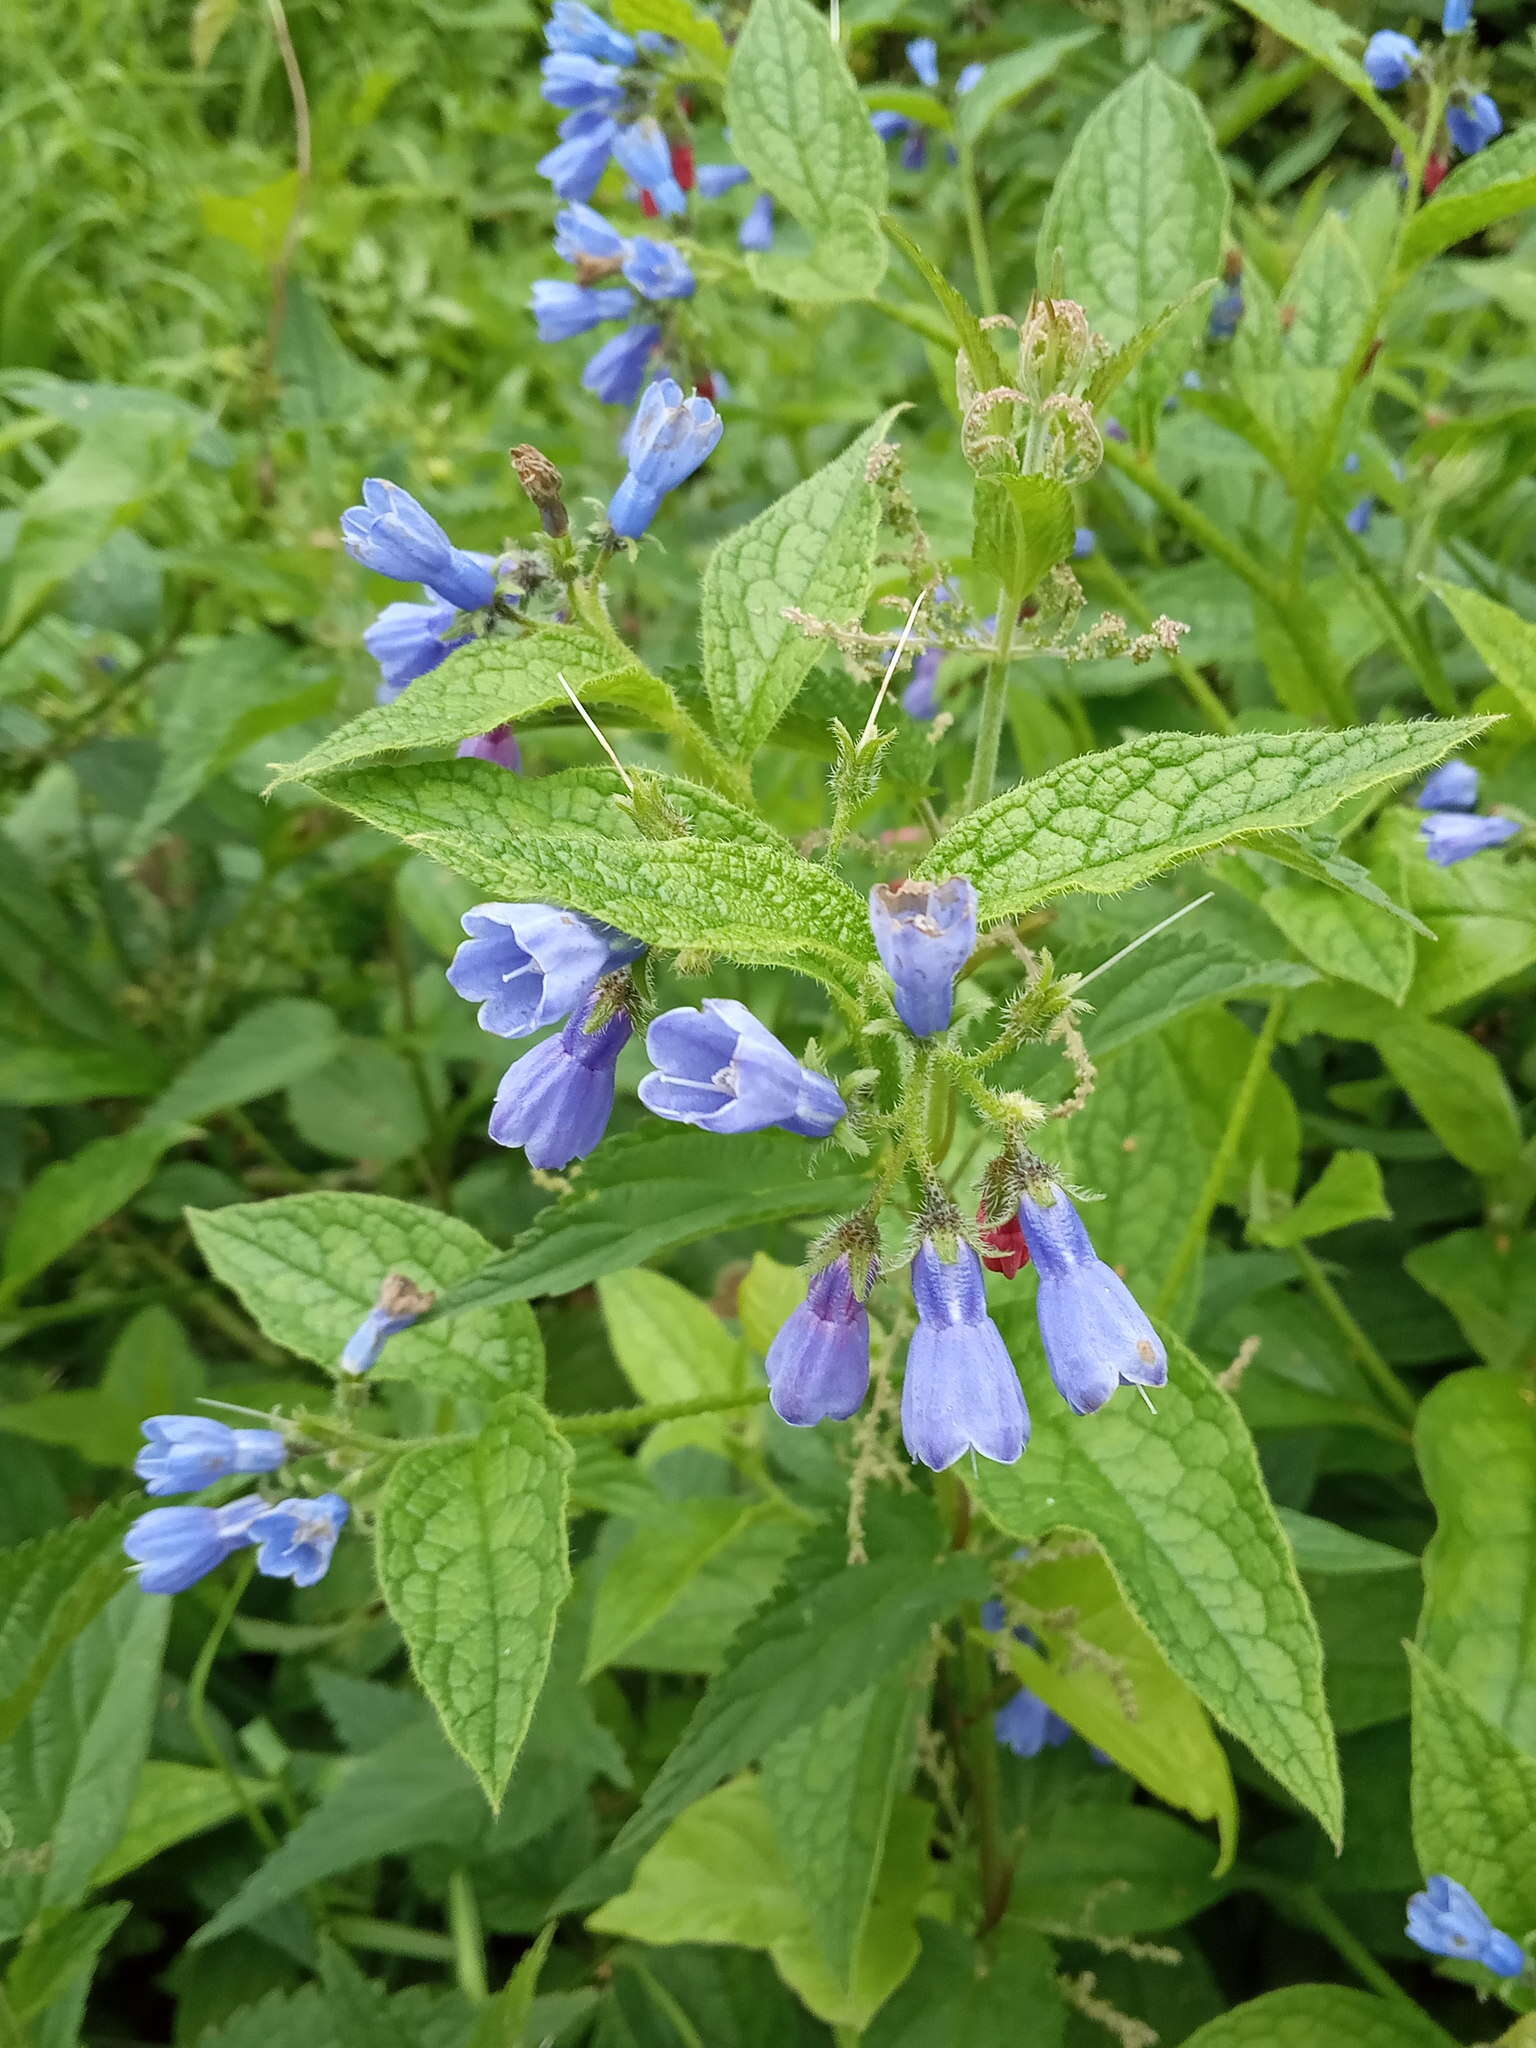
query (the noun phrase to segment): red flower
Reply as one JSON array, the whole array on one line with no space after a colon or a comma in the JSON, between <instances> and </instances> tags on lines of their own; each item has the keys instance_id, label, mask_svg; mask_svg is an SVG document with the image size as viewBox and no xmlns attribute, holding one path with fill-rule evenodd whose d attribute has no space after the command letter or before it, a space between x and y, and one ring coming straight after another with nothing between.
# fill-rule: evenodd
<instances>
[{"instance_id":1,"label":"red flower","mask_svg":"<svg viewBox=\"0 0 1536 2048\"><path fill-rule=\"evenodd\" d=\"M977 1215L982 1244L991 1250L982 1252L982 1262L987 1269L1012 1279L1031 1258L1017 1214L1000 1226L988 1228L985 1221L985 1208L980 1208Z\"/></svg>"}]
</instances>

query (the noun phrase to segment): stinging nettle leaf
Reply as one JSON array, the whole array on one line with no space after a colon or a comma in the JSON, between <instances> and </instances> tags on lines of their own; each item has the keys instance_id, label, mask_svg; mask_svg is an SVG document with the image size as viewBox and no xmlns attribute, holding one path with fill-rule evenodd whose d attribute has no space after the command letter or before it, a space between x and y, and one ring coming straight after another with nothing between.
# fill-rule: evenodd
<instances>
[{"instance_id":1,"label":"stinging nettle leaf","mask_svg":"<svg viewBox=\"0 0 1536 2048\"><path fill-rule=\"evenodd\" d=\"M924 876L968 875L976 886L984 923L1014 915L1054 895L1084 890L1115 892L1145 880L1184 857L1249 834L1312 823L1357 791L1423 770L1477 735L1488 721L1472 718L1321 732L1265 733L1217 737L1164 733L1074 760L993 799L945 833L918 869Z\"/></svg>"},{"instance_id":2,"label":"stinging nettle leaf","mask_svg":"<svg viewBox=\"0 0 1536 2048\"><path fill-rule=\"evenodd\" d=\"M884 437L895 412L887 412L837 458L719 544L706 567L700 602L704 674L717 729L738 754L749 757L773 730L821 653L821 644L783 616L789 606L840 626L859 620L870 588L879 507L867 470L871 451Z\"/></svg>"},{"instance_id":3,"label":"stinging nettle leaf","mask_svg":"<svg viewBox=\"0 0 1536 2048\"><path fill-rule=\"evenodd\" d=\"M973 558L978 569L997 579L1013 600L1028 597L1051 567L1071 555L1074 536L1074 513L1070 493L1060 481L1042 476L980 476L976 482Z\"/></svg>"},{"instance_id":4,"label":"stinging nettle leaf","mask_svg":"<svg viewBox=\"0 0 1536 2048\"><path fill-rule=\"evenodd\" d=\"M428 1444L399 1458L380 1504L378 1566L385 1597L407 1643L412 1665L451 1742L476 1773L493 1808L497 1809L523 1742L547 1670L558 1609L571 1583L565 1526L570 1451L538 1403L514 1394L501 1403L476 1438Z\"/></svg>"}]
</instances>

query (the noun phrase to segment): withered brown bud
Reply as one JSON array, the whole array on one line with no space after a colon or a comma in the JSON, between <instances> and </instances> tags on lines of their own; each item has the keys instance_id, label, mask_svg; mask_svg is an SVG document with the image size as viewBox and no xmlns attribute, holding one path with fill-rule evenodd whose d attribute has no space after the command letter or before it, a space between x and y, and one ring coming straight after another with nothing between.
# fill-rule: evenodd
<instances>
[{"instance_id":1,"label":"withered brown bud","mask_svg":"<svg viewBox=\"0 0 1536 2048\"><path fill-rule=\"evenodd\" d=\"M436 1294L419 1289L406 1275L391 1273L381 1284L376 1305L385 1315L416 1318L426 1315L435 1304Z\"/></svg>"},{"instance_id":2,"label":"withered brown bud","mask_svg":"<svg viewBox=\"0 0 1536 2048\"><path fill-rule=\"evenodd\" d=\"M521 444L509 450L509 461L526 494L539 513L543 531L551 537L562 537L569 532L569 517L562 498L563 478L557 468L533 445Z\"/></svg>"}]
</instances>

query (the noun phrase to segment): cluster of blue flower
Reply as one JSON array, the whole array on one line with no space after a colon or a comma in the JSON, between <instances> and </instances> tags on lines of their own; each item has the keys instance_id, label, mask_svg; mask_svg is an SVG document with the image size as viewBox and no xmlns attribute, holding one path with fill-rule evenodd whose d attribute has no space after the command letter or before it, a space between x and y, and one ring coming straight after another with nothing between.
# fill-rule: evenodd
<instances>
[{"instance_id":1,"label":"cluster of blue flower","mask_svg":"<svg viewBox=\"0 0 1536 2048\"><path fill-rule=\"evenodd\" d=\"M465 939L447 973L454 989L479 1007L482 1028L515 1039L560 1022L562 1029L511 1064L497 1092L489 1129L495 1142L524 1149L533 1166L555 1170L589 1154L603 1138L613 1109L616 1063L633 1030L628 969L645 950L639 942L581 913L545 904L482 903L464 915ZM958 1230L938 1225L920 1238L911 1279L919 1320L908 1355L902 1413L904 1437L913 1456L937 1471L972 1449L997 1462L1014 1462L1028 1443L1029 1417L1017 1375L986 1305L982 1261ZM828 1137L848 1111L843 1095L828 1077L804 1065L738 1001L706 997L699 1008L670 1009L650 1022L645 1045L654 1069L639 1082L639 1100L654 1115L726 1136L776 1127L813 1140ZM1040 1275L1036 1313L1055 1386L1077 1413L1093 1412L1123 1384L1162 1385L1168 1372L1164 1347L1122 1280L1097 1257L1071 1199L1046 1178L1018 1205L1017 1226ZM872 1256L857 1275L846 1251L813 1274L806 1298L776 1336L765 1362L773 1407L798 1427L851 1416L868 1390L870 1334L865 1302L878 1270ZM956 980L976 947L976 895L967 878L875 886L869 912L877 952L892 982L895 1012L915 1037L930 1038L950 1027ZM999 1271L1017 1272L1023 1252L994 1263Z\"/></svg>"},{"instance_id":2,"label":"cluster of blue flower","mask_svg":"<svg viewBox=\"0 0 1536 2048\"><path fill-rule=\"evenodd\" d=\"M1504 131L1499 108L1490 93L1459 84L1453 87L1444 122L1453 145L1464 156L1477 154ZM1405 32L1379 29L1368 40L1361 61L1375 89L1385 93L1403 88L1418 72L1424 59L1419 44ZM1444 36L1460 36L1472 27L1473 0L1445 0L1441 25Z\"/></svg>"},{"instance_id":3,"label":"cluster of blue flower","mask_svg":"<svg viewBox=\"0 0 1536 2048\"><path fill-rule=\"evenodd\" d=\"M904 169L916 171L922 168L927 160L929 131L922 122L893 110L881 110L871 114L871 124L884 141L901 139L900 163ZM931 92L939 91L941 82L936 41L929 36L910 40L905 47L906 58L923 86ZM985 73L986 66L978 61L964 66L956 77L954 92L960 98L973 91Z\"/></svg>"},{"instance_id":4,"label":"cluster of blue flower","mask_svg":"<svg viewBox=\"0 0 1536 2048\"><path fill-rule=\"evenodd\" d=\"M1418 808L1428 813L1419 827L1430 860L1438 866L1447 867L1478 853L1507 843L1523 830L1518 820L1507 816L1474 814L1480 787L1479 772L1469 764L1453 759L1435 771L1426 781L1417 799Z\"/></svg>"},{"instance_id":5,"label":"cluster of blue flower","mask_svg":"<svg viewBox=\"0 0 1536 2048\"><path fill-rule=\"evenodd\" d=\"M324 1575L349 1512L348 1502L335 1492L269 1501L259 1494L249 1494L219 1507L187 1506L153 1509L138 1518L125 1534L123 1548L136 1567L140 1586L148 1593L171 1594L185 1590L241 1549L255 1548L257 1572L308 1588ZM275 1473L285 1461L288 1449L281 1434L267 1429L234 1429L210 1418L173 1415L148 1418L141 1426L147 1442L134 1464L150 1496L199 1491L228 1477Z\"/></svg>"}]
</instances>

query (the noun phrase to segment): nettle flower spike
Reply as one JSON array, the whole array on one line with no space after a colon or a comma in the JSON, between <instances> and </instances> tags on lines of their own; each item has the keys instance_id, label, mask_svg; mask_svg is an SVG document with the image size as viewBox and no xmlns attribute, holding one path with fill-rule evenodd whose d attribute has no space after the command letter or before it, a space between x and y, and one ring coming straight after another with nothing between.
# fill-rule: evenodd
<instances>
[{"instance_id":1,"label":"nettle flower spike","mask_svg":"<svg viewBox=\"0 0 1536 2048\"><path fill-rule=\"evenodd\" d=\"M772 1408L782 1420L800 1428L827 1420L846 1420L858 1410L868 1389L870 1362L870 1335L867 1311L854 1286L847 1253L811 1277L805 1302L795 1309L775 1336L765 1361ZM873 1285L878 1271L871 1261L866 1290Z\"/></svg>"},{"instance_id":2,"label":"nettle flower spike","mask_svg":"<svg viewBox=\"0 0 1536 2048\"><path fill-rule=\"evenodd\" d=\"M514 1062L499 1084L489 1124L489 1135L498 1145L523 1149L532 1167L556 1171L595 1150L607 1130L615 1099L617 1059L633 1033L627 1009L606 1004L600 992L592 993L556 1036L549 1038Z\"/></svg>"},{"instance_id":3,"label":"nettle flower spike","mask_svg":"<svg viewBox=\"0 0 1536 2048\"><path fill-rule=\"evenodd\" d=\"M148 1593L169 1595L186 1590L251 1542L251 1526L269 1505L258 1495L251 1495L218 1508L187 1506L151 1510L138 1518L124 1534L123 1549L135 1567L141 1589Z\"/></svg>"},{"instance_id":4,"label":"nettle flower spike","mask_svg":"<svg viewBox=\"0 0 1536 2048\"><path fill-rule=\"evenodd\" d=\"M546 904L482 903L464 913L460 923L469 936L458 948L446 974L452 988L465 999L479 1004L479 1026L498 1037L526 1037L567 1017L602 976L633 961L645 950L643 944L597 920Z\"/></svg>"},{"instance_id":5,"label":"nettle flower spike","mask_svg":"<svg viewBox=\"0 0 1536 2048\"><path fill-rule=\"evenodd\" d=\"M442 528L406 490L384 479L369 478L363 483L363 505L350 508L342 515L341 526L346 551L362 565L395 580L424 583L434 595L463 611L486 608L496 596L495 575L487 557L455 547Z\"/></svg>"},{"instance_id":6,"label":"nettle flower spike","mask_svg":"<svg viewBox=\"0 0 1536 2048\"><path fill-rule=\"evenodd\" d=\"M925 1236L912 1263L912 1287L920 1321L909 1345L901 1407L903 1436L910 1454L932 1470L946 1470L970 1449L995 1462L1012 1464L1022 1455L1030 1435L1030 1421L1023 1391L1001 1335L987 1313L984 1276L975 1250L960 1239L954 1260L945 1262L932 1238Z\"/></svg>"},{"instance_id":7,"label":"nettle flower spike","mask_svg":"<svg viewBox=\"0 0 1536 2048\"><path fill-rule=\"evenodd\" d=\"M433 1307L435 1294L421 1290L403 1274L392 1273L382 1282L375 1305L347 1341L339 1361L340 1371L355 1377L363 1375L375 1366L388 1340L411 1327Z\"/></svg>"},{"instance_id":8,"label":"nettle flower spike","mask_svg":"<svg viewBox=\"0 0 1536 2048\"><path fill-rule=\"evenodd\" d=\"M895 986L895 1004L899 1017L917 1037L927 1037L946 1030L951 1020L955 981L976 947L978 899L969 879L958 876L940 883L912 880L874 886L870 892L870 919L878 954Z\"/></svg>"},{"instance_id":9,"label":"nettle flower spike","mask_svg":"<svg viewBox=\"0 0 1536 2048\"><path fill-rule=\"evenodd\" d=\"M207 1416L166 1415L147 1418L140 1426L147 1445L137 1455L134 1468L151 1497L199 1491L221 1479L239 1474L269 1473L281 1467L286 1456L285 1440L279 1432L261 1429L236 1429Z\"/></svg>"},{"instance_id":10,"label":"nettle flower spike","mask_svg":"<svg viewBox=\"0 0 1536 2048\"><path fill-rule=\"evenodd\" d=\"M646 1049L656 1071L643 1078L637 1092L646 1109L664 1118L728 1136L777 1127L809 1138L826 1138L846 1113L846 1103L832 1080L799 1063L784 1045L737 1000L707 997L698 1010L681 1007L656 1016L647 1032Z\"/></svg>"},{"instance_id":11,"label":"nettle flower spike","mask_svg":"<svg viewBox=\"0 0 1536 2048\"><path fill-rule=\"evenodd\" d=\"M1049 1367L1057 1390L1078 1415L1098 1410L1124 1383L1156 1388L1167 1383L1167 1360L1164 1345L1123 1281L1096 1253L1075 1206L1063 1191L1056 1187L1050 1203L1038 1203L1026 1192L1021 1199L1018 1219L1039 1276L1037 1319Z\"/></svg>"},{"instance_id":12,"label":"nettle flower spike","mask_svg":"<svg viewBox=\"0 0 1536 2048\"><path fill-rule=\"evenodd\" d=\"M1528 1959L1518 1940L1492 1925L1490 1918L1467 1889L1445 1875L1430 1876L1424 1891L1413 1895L1408 1904L1406 1933L1417 1945L1432 1954L1480 1964L1502 1978L1514 1978L1524 1973Z\"/></svg>"}]
</instances>

